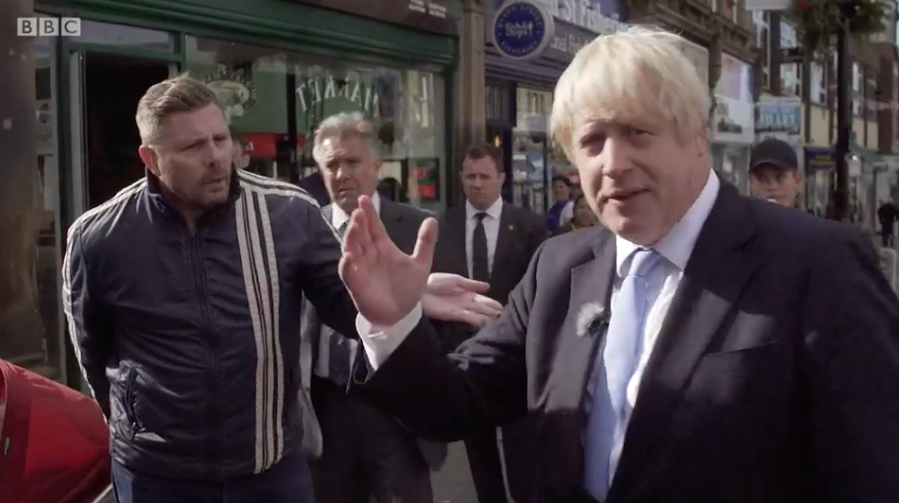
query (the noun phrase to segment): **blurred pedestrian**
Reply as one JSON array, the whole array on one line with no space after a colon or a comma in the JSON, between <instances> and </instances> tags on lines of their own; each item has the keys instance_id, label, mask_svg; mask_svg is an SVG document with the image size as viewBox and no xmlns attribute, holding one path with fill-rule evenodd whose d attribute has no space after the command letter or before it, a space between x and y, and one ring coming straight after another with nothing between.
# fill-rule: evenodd
<instances>
[{"instance_id":1,"label":"blurred pedestrian","mask_svg":"<svg viewBox=\"0 0 899 503\"><path fill-rule=\"evenodd\" d=\"M596 216L590 208L584 196L578 194L573 201L573 217L571 221L557 229L553 235L558 235L573 231L592 227L598 223Z\"/></svg>"},{"instance_id":2,"label":"blurred pedestrian","mask_svg":"<svg viewBox=\"0 0 899 503\"><path fill-rule=\"evenodd\" d=\"M573 216L573 212L572 189L570 180L566 177L562 176L554 176L552 180L552 190L554 203L547 212L547 218L549 230L554 231L569 222Z\"/></svg>"}]
</instances>

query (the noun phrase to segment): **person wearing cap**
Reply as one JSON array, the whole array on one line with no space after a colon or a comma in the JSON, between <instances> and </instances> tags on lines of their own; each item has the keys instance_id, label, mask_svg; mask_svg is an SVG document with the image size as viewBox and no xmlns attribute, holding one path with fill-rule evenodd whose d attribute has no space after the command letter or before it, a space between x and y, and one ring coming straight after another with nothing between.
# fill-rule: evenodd
<instances>
[{"instance_id":1,"label":"person wearing cap","mask_svg":"<svg viewBox=\"0 0 899 503\"><path fill-rule=\"evenodd\" d=\"M802 177L798 167L798 161L794 148L787 143L778 139L770 138L764 140L753 147L750 157L749 173L751 194L775 202L783 206L792 207L796 206L796 197L798 193Z\"/></svg>"}]
</instances>

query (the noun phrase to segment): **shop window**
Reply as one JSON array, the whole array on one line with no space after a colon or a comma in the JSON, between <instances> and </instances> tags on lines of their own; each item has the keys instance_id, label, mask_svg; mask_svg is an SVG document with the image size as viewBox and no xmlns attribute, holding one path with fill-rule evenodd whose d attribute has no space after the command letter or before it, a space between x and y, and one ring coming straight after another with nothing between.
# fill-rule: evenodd
<instances>
[{"instance_id":1,"label":"shop window","mask_svg":"<svg viewBox=\"0 0 899 503\"><path fill-rule=\"evenodd\" d=\"M234 130L242 136L251 161L248 169L265 175L295 182L317 170L312 154L315 128L326 118L341 112L363 112L378 130L382 182L384 186L400 187L393 191L400 200L441 212L444 206L445 138L444 82L440 74L418 69L398 68L352 63L345 59L290 52L279 49L251 46L216 40L187 37L187 72L216 89Z\"/></svg>"},{"instance_id":2,"label":"shop window","mask_svg":"<svg viewBox=\"0 0 899 503\"><path fill-rule=\"evenodd\" d=\"M54 379L63 379L64 359L63 342L64 332L60 302L61 257L59 167L57 144L57 91L56 86L57 70L54 38L38 37L32 39L35 90L36 142L35 161L24 169L32 170L31 176L24 177L25 173L12 173L7 182L21 181L23 190L16 191L14 200L7 200L7 214L16 215L17 225L4 227L13 232L3 238L4 246L11 247L7 256L16 260L7 265L7 277L2 278L4 291L13 297L4 297L4 304L0 310L0 323L7 331L0 340L0 358L41 372Z\"/></svg>"},{"instance_id":3,"label":"shop window","mask_svg":"<svg viewBox=\"0 0 899 503\"><path fill-rule=\"evenodd\" d=\"M565 176L576 182L576 173L564 154L560 146L555 145L548 136L548 126L553 97L551 92L519 87L516 91L516 126L513 131L512 163L513 183L513 204L525 207L537 212L544 212L555 202L551 190L551 181L554 176Z\"/></svg>"}]
</instances>

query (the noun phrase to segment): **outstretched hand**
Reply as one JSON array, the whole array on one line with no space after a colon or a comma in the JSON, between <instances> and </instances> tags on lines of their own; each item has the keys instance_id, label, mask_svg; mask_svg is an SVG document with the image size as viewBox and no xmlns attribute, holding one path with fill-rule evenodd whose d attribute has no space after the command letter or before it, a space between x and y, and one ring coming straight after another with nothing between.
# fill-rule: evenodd
<instances>
[{"instance_id":1,"label":"outstretched hand","mask_svg":"<svg viewBox=\"0 0 899 503\"><path fill-rule=\"evenodd\" d=\"M469 279L455 274L434 273L429 276L425 293L422 299L423 312L430 317L446 321L457 321L476 327L481 327L488 321L502 314L503 307L500 303L483 295L489 290L489 284Z\"/></svg>"},{"instance_id":2,"label":"outstretched hand","mask_svg":"<svg viewBox=\"0 0 899 503\"><path fill-rule=\"evenodd\" d=\"M362 195L359 199L359 206L352 214L344 236L344 250L339 266L339 273L361 315L374 325L391 326L403 319L419 302L425 289L433 260L437 231L437 221L430 217L422 223L413 253L408 255L401 251L390 238L370 198Z\"/></svg>"},{"instance_id":3,"label":"outstretched hand","mask_svg":"<svg viewBox=\"0 0 899 503\"><path fill-rule=\"evenodd\" d=\"M370 198L363 196L359 198L359 206L352 214L344 236L344 250L339 266L339 273L361 315L372 324L385 327L394 325L405 317L420 301L425 315L439 320L460 322L478 327L502 313L502 305L483 295L489 288L488 284L468 279L458 275L440 273L430 274L438 228L436 220L430 217L422 223L413 253L409 256L399 249L390 238Z\"/></svg>"}]
</instances>

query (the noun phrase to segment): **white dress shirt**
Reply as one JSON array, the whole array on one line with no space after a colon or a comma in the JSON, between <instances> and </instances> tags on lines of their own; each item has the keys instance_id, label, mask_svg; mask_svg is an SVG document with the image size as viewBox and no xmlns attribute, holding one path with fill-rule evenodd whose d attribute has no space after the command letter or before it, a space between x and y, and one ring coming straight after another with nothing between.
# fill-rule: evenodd
<instances>
[{"instance_id":1,"label":"white dress shirt","mask_svg":"<svg viewBox=\"0 0 899 503\"><path fill-rule=\"evenodd\" d=\"M343 224L350 219L350 215L348 214L336 204L332 202L330 205L331 211L331 223L334 228L339 230ZM379 194L376 190L370 198L377 212L380 213L381 203Z\"/></svg>"},{"instance_id":2,"label":"white dress shirt","mask_svg":"<svg viewBox=\"0 0 899 503\"><path fill-rule=\"evenodd\" d=\"M637 368L628 385L626 423L630 418L630 412L636 403L640 383L669 307L677 289L700 232L717 198L721 182L712 170L703 189L683 218L652 248L664 258L654 272L655 281L650 281L649 304ZM406 317L392 327L374 327L361 315L357 316L356 326L371 366L374 371L389 357L415 327L423 316L420 302ZM618 237L616 241L616 270L618 274L613 291L613 302L622 278L629 268L631 252L640 246Z\"/></svg>"},{"instance_id":3,"label":"white dress shirt","mask_svg":"<svg viewBox=\"0 0 899 503\"><path fill-rule=\"evenodd\" d=\"M500 196L493 204L484 211L487 215L483 220L484 229L486 234L488 257L488 272L492 273L496 248L500 226L500 222L503 205L503 200ZM477 224L477 219L476 215L482 212L473 206L470 202L466 201L465 207L466 215L466 256L469 278L473 277L473 253L472 249L473 233Z\"/></svg>"}]
</instances>

